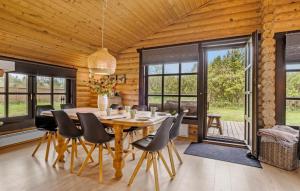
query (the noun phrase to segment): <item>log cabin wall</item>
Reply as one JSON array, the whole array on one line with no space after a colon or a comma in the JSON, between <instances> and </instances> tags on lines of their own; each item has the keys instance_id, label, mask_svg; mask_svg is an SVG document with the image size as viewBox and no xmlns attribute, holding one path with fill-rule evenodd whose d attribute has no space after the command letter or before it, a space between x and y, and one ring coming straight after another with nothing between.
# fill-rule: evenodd
<instances>
[{"instance_id":1,"label":"log cabin wall","mask_svg":"<svg viewBox=\"0 0 300 191\"><path fill-rule=\"evenodd\" d=\"M139 56L137 52L138 48L159 46L212 39L248 35L257 30L262 33L262 40L260 56L259 79L259 126L268 127L275 125L275 48L274 33L278 32L296 30L300 29L300 0L232 0L211 0L208 4L193 11L184 18L137 43L131 47L121 52L117 58L117 74L127 74L127 83L116 88L121 92L124 105L138 104Z\"/></svg>"}]
</instances>

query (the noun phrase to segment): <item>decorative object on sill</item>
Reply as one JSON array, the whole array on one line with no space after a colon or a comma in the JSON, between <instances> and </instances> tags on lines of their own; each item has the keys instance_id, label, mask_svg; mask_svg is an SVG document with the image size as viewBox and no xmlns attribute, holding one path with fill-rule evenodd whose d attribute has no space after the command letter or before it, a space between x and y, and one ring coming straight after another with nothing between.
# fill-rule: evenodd
<instances>
[{"instance_id":1,"label":"decorative object on sill","mask_svg":"<svg viewBox=\"0 0 300 191\"><path fill-rule=\"evenodd\" d=\"M109 77L109 76L105 76L99 79L91 78L90 78L88 82L88 86L91 88L92 92L96 93L98 96L97 105L99 109L100 110L105 112L108 107L109 103L108 102L108 96L114 95L115 94L116 84L117 86L116 80Z\"/></svg>"},{"instance_id":2,"label":"decorative object on sill","mask_svg":"<svg viewBox=\"0 0 300 191\"><path fill-rule=\"evenodd\" d=\"M15 62L12 61L0 60L0 77L3 77L5 72L8 72L15 71Z\"/></svg>"},{"instance_id":3,"label":"decorative object on sill","mask_svg":"<svg viewBox=\"0 0 300 191\"><path fill-rule=\"evenodd\" d=\"M0 121L0 127L4 125L4 122Z\"/></svg>"},{"instance_id":4,"label":"decorative object on sill","mask_svg":"<svg viewBox=\"0 0 300 191\"><path fill-rule=\"evenodd\" d=\"M99 49L88 57L88 64L89 72L93 74L110 75L115 73L116 65L116 58L110 54L109 53L107 48L104 48L104 23L105 13L107 6L107 0L103 0L102 3L102 13L101 40L102 38L101 44L101 48Z\"/></svg>"}]
</instances>

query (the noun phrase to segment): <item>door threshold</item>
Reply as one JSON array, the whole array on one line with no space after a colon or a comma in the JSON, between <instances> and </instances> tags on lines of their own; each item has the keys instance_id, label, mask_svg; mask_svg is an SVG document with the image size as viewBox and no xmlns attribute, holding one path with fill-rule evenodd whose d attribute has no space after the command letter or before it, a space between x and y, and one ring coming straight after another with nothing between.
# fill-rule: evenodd
<instances>
[{"instance_id":1,"label":"door threshold","mask_svg":"<svg viewBox=\"0 0 300 191\"><path fill-rule=\"evenodd\" d=\"M223 146L234 147L239 148L243 148L247 149L247 146L243 143L236 143L223 141L217 140L211 140L205 139L207 140L203 140L203 143L209 144L213 144Z\"/></svg>"}]
</instances>

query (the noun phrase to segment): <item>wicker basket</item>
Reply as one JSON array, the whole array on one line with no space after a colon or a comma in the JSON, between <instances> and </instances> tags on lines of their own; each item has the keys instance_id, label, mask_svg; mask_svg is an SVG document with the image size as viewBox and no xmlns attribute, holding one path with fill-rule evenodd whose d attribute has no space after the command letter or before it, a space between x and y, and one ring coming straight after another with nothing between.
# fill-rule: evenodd
<instances>
[{"instance_id":1,"label":"wicker basket","mask_svg":"<svg viewBox=\"0 0 300 191\"><path fill-rule=\"evenodd\" d=\"M259 160L262 162L287 170L293 170L298 168L298 154L297 156L298 150L298 143L293 144L290 146L285 146L274 140L273 138L265 136L261 137L260 145L260 149Z\"/></svg>"}]
</instances>

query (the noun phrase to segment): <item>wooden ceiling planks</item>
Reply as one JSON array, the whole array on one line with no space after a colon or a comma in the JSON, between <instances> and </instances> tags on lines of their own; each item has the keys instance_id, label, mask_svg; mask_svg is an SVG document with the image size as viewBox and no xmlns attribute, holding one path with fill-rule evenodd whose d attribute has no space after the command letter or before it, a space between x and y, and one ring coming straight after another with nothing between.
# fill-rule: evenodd
<instances>
[{"instance_id":1,"label":"wooden ceiling planks","mask_svg":"<svg viewBox=\"0 0 300 191\"><path fill-rule=\"evenodd\" d=\"M53 0L49 1L41 0L0 0L0 40L0 55L10 55L17 58L27 59L40 61L44 60L49 63L63 64L80 66L82 67L86 66L86 56L101 46L101 32L102 0ZM110 51L114 55L153 34L170 25L204 4L210 0L155 0L151 1L147 0L108 0L105 28L104 44Z\"/></svg>"}]
</instances>

